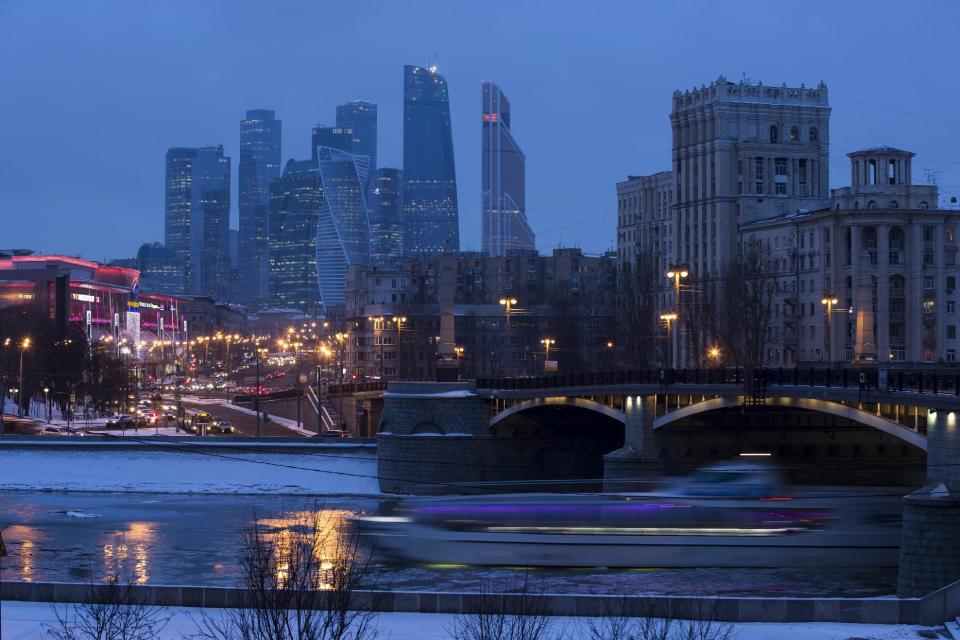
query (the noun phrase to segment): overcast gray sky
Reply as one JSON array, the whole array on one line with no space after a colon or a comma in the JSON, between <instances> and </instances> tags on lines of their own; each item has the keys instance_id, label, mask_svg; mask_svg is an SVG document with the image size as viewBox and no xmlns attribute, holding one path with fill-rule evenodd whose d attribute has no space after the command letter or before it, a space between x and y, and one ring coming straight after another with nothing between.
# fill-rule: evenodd
<instances>
[{"instance_id":1,"label":"overcast gray sky","mask_svg":"<svg viewBox=\"0 0 960 640\"><path fill-rule=\"evenodd\" d=\"M828 83L833 111L831 127L831 187L848 184L847 151L883 143L916 151L914 177L923 182L926 170L936 171L943 195L960 194L960 85L957 42L960 1L659 2L532 2L284 0L164 0L156 3L125 0L0 0L0 248L24 247L101 259L133 255L141 242L163 239L163 156L168 147L221 143L234 161L232 226L236 227L236 171L239 121L247 108L273 108L283 121L283 159L308 157L311 125L333 122L336 103L360 98L378 103L380 166L402 165L402 66L436 60L450 87L463 248L477 248L480 242L480 81L498 81L513 104L512 128L527 157L527 213L543 251L564 243L597 253L615 245L615 182L625 176L670 168L669 108L672 90L704 85L722 74L735 81L744 76L770 84Z\"/></svg>"}]
</instances>

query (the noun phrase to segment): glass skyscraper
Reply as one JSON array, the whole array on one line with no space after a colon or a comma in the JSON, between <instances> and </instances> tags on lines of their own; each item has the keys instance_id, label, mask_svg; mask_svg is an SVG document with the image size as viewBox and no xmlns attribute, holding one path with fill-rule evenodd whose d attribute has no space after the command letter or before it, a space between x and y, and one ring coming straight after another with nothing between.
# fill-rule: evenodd
<instances>
[{"instance_id":1,"label":"glass skyscraper","mask_svg":"<svg viewBox=\"0 0 960 640\"><path fill-rule=\"evenodd\" d=\"M482 85L482 249L490 257L506 257L511 251L535 249L535 237L527 222L525 214L525 157L510 132L510 103L496 84L484 81Z\"/></svg>"},{"instance_id":2,"label":"glass skyscraper","mask_svg":"<svg viewBox=\"0 0 960 640\"><path fill-rule=\"evenodd\" d=\"M288 161L282 177L275 182L271 192L270 243L270 299L273 306L299 309L310 314L320 314L324 309L345 303L345 280L348 267L354 264L367 264L369 260L369 222L364 188L367 181L367 158L327 146L317 146L311 161Z\"/></svg>"},{"instance_id":3,"label":"glass skyscraper","mask_svg":"<svg viewBox=\"0 0 960 640\"><path fill-rule=\"evenodd\" d=\"M182 270L175 251L159 243L146 243L141 246L135 259L136 267L140 272L140 289L146 292L173 294L183 293L184 285Z\"/></svg>"},{"instance_id":4,"label":"glass skyscraper","mask_svg":"<svg viewBox=\"0 0 960 640\"><path fill-rule=\"evenodd\" d=\"M370 226L370 264L379 266L391 263L401 258L403 254L402 227L403 213L402 172L397 168L382 168L377 170L375 180L371 181L373 201L369 203L371 207Z\"/></svg>"},{"instance_id":5,"label":"glass skyscraper","mask_svg":"<svg viewBox=\"0 0 960 640\"><path fill-rule=\"evenodd\" d=\"M182 293L186 291L187 283L186 268L189 260L190 248L190 227L192 180L192 165L198 151L194 148L175 147L167 150L165 162L165 200L164 245L174 252L179 272L179 284L172 293Z\"/></svg>"},{"instance_id":6,"label":"glass skyscraper","mask_svg":"<svg viewBox=\"0 0 960 640\"><path fill-rule=\"evenodd\" d=\"M316 125L312 130L312 158L317 159L317 151L319 147L328 147L340 150L349 153L354 152L354 135L352 129L338 126L333 127L329 127L321 125Z\"/></svg>"},{"instance_id":7,"label":"glass skyscraper","mask_svg":"<svg viewBox=\"0 0 960 640\"><path fill-rule=\"evenodd\" d=\"M245 119L240 122L240 154L238 183L239 225L238 266L240 282L240 299L257 307L266 302L268 295L269 261L269 214L270 184L280 175L281 155L281 121L275 118L275 112L271 110L247 110Z\"/></svg>"},{"instance_id":8,"label":"glass skyscraper","mask_svg":"<svg viewBox=\"0 0 960 640\"><path fill-rule=\"evenodd\" d=\"M368 178L368 158L363 155L355 155L330 147L318 147L316 151L325 195L317 229L317 275L321 299L324 308L345 303L345 288L346 274L349 266L356 264L368 264L370 255L368 210L365 190Z\"/></svg>"},{"instance_id":9,"label":"glass skyscraper","mask_svg":"<svg viewBox=\"0 0 960 640\"><path fill-rule=\"evenodd\" d=\"M404 132L403 136L404 222L403 240L405 256L421 256L459 250L459 228L457 195L449 103L446 82L434 66L427 68L408 65L404 67Z\"/></svg>"},{"instance_id":10,"label":"glass skyscraper","mask_svg":"<svg viewBox=\"0 0 960 640\"><path fill-rule=\"evenodd\" d=\"M352 130L353 139L351 153L368 156L370 176L373 176L377 168L377 105L364 101L352 101L336 106L336 124L337 128Z\"/></svg>"},{"instance_id":11,"label":"glass skyscraper","mask_svg":"<svg viewBox=\"0 0 960 640\"><path fill-rule=\"evenodd\" d=\"M269 298L272 307L298 309L311 315L316 314L320 301L317 279L317 249L316 238L317 222L321 214L323 195L323 189L317 161L313 159L305 161L290 160L285 166L282 177L274 181L271 187L269 227L269 257L270 275Z\"/></svg>"},{"instance_id":12,"label":"glass skyscraper","mask_svg":"<svg viewBox=\"0 0 960 640\"><path fill-rule=\"evenodd\" d=\"M187 264L187 292L209 295L221 300L225 299L229 291L229 230L231 159L223 154L223 147L219 145L209 145L198 148L192 165L189 256Z\"/></svg>"},{"instance_id":13,"label":"glass skyscraper","mask_svg":"<svg viewBox=\"0 0 960 640\"><path fill-rule=\"evenodd\" d=\"M165 246L175 252L182 273L183 291L187 293L206 294L224 300L229 288L229 221L230 199L230 158L223 155L223 148L219 144L194 148L170 148L166 156L165 187Z\"/></svg>"}]
</instances>

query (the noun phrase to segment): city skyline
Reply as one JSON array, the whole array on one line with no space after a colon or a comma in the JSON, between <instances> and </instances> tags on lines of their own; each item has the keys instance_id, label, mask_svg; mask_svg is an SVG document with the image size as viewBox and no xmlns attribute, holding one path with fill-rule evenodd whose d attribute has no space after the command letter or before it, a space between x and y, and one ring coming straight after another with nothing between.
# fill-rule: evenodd
<instances>
[{"instance_id":1,"label":"city skyline","mask_svg":"<svg viewBox=\"0 0 960 640\"><path fill-rule=\"evenodd\" d=\"M744 3L731 12L710 6L692 16L677 6L620 7L617 21L573 7L565 19L541 24L538 6L520 3L511 22L494 24L494 36L518 44L518 50L479 49L492 33L474 33L467 26L483 18L481 8L437 6L412 18L398 7L385 7L372 19L358 7L327 6L328 19L315 19L320 8L289 8L284 16L233 15L222 3L188 9L198 20L182 23L185 6L174 2L135 13L99 8L60 7L61 20L48 25L41 4L4 2L0 8L0 66L11 94L33 97L5 104L0 125L5 151L0 152L0 211L17 213L6 231L4 244L104 259L134 255L142 242L162 240L162 159L167 148L218 142L232 158L240 157L235 125L248 108L271 108L284 120L283 159L309 157L309 127L330 120L335 106L356 98L379 105L379 166L401 167L402 86L398 70L403 63L427 64L434 55L450 86L463 248L480 249L480 142L476 133L476 88L483 80L497 80L527 117L514 126L528 158L527 212L541 250L573 242L592 252L614 247L616 204L607 187L611 182L670 168L669 95L673 90L706 83L721 74L737 80L744 74L771 84L826 81L833 91L833 155L878 143L915 150L915 180L926 183L927 171L935 171L944 196L960 191L960 167L952 159L958 127L950 106L959 91L917 61L948 58L949 24L956 23L960 8L944 3L865 14L856 7L818 3L792 21L793 29L819 32L833 45L783 51L777 29L761 29L757 3ZM254 32L266 48L283 49L286 59L303 58L321 36L333 46L347 42L331 25L364 23L352 36L350 69L323 72L319 81L304 82L303 65L282 63L245 46ZM201 42L203 54L224 71L213 78L173 72L196 62L196 54L169 48L175 26L183 39ZM87 158L53 186L33 170L54 147L69 156ZM861 52L874 42L901 38L917 45L884 65L863 65ZM681 31L692 45L667 68L655 65L636 71L643 59L657 59ZM638 21L663 25L642 39L626 37ZM199 27L227 16L234 28L200 35ZM841 164L833 162L830 185L839 187L849 181ZM94 166L122 155L108 180ZM51 233L38 235L30 222L39 220ZM570 37L581 39L576 55L569 48ZM901 79L893 92L888 83L893 73ZM98 232L107 225L115 232L108 239ZM230 225L236 229L238 211L234 204ZM591 163L570 162L571 157L591 157ZM758 51L780 51L779 56L757 56ZM863 24L854 34L842 25ZM606 124L616 127L616 136L603 131ZM103 80L90 76L97 67Z\"/></svg>"}]
</instances>

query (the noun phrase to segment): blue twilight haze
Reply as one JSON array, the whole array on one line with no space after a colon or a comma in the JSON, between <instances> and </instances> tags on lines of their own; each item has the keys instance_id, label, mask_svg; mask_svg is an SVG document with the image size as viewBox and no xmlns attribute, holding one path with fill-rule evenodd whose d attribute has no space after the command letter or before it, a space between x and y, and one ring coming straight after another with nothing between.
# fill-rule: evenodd
<instances>
[{"instance_id":1,"label":"blue twilight haze","mask_svg":"<svg viewBox=\"0 0 960 640\"><path fill-rule=\"evenodd\" d=\"M456 198L445 211L457 214L461 249L481 249L481 82L494 81L508 95L515 117L510 129L526 156L526 214L540 250L575 244L593 253L614 247L616 234L615 181L670 168L671 132L668 119L673 91L703 86L721 75L789 86L828 84L831 104L830 187L850 184L846 152L884 144L915 151L915 181L936 180L945 199L960 193L960 161L958 154L960 88L953 67L960 3L944 0L920 2L806 2L803 7L752 0L733 2L513 2L507 20L483 3L425 1L416 3L279 0L268 5L247 0L169 1L163 2L0 0L0 213L4 223L0 248L21 247L107 259L134 256L143 242L164 241L165 159L168 149L220 144L231 163L230 228L240 229L240 169L244 156L237 125L251 109L271 110L283 122L281 162L311 157L311 127L343 121L337 107L361 100L377 106L376 157L369 160L371 183L378 167L404 168L404 65L437 66L447 89L456 178L443 186ZM240 231L240 254L251 236Z\"/></svg>"}]
</instances>

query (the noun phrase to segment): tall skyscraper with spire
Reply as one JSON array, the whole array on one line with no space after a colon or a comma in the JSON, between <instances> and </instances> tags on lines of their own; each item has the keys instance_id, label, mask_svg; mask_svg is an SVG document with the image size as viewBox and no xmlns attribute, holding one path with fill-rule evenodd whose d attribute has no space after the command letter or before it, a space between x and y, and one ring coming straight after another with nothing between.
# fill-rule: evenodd
<instances>
[{"instance_id":1,"label":"tall skyscraper with spire","mask_svg":"<svg viewBox=\"0 0 960 640\"><path fill-rule=\"evenodd\" d=\"M510 128L511 121L510 104L498 85L485 80L482 84L482 114L481 118L482 138L482 247L487 256L503 257L516 250L535 250L535 236L528 223L525 214L525 156L512 136Z\"/></svg>"},{"instance_id":2,"label":"tall skyscraper with spire","mask_svg":"<svg viewBox=\"0 0 960 640\"><path fill-rule=\"evenodd\" d=\"M238 264L240 283L240 298L256 307L267 302L269 275L269 203L271 183L279 177L281 160L281 121L275 118L275 112L271 110L248 110L245 119L240 122L240 154L238 184L239 230Z\"/></svg>"},{"instance_id":3,"label":"tall skyscraper with spire","mask_svg":"<svg viewBox=\"0 0 960 640\"><path fill-rule=\"evenodd\" d=\"M404 254L410 256L434 255L447 251L459 251L459 227L457 194L449 102L446 81L434 65L427 68L407 65L404 69L404 131L403 140Z\"/></svg>"}]
</instances>

